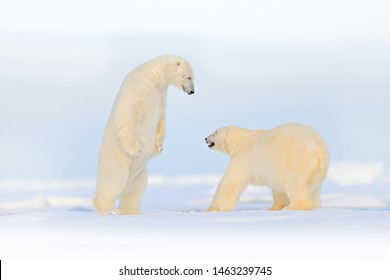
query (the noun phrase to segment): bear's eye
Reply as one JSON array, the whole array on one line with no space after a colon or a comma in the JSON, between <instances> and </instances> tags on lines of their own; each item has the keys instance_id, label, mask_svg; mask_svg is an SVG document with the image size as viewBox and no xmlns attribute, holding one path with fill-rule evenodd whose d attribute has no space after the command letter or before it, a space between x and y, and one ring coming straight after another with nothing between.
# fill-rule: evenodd
<instances>
[{"instance_id":1,"label":"bear's eye","mask_svg":"<svg viewBox=\"0 0 390 280\"><path fill-rule=\"evenodd\" d=\"M191 80L191 77L188 77L188 80Z\"/></svg>"},{"instance_id":2,"label":"bear's eye","mask_svg":"<svg viewBox=\"0 0 390 280\"><path fill-rule=\"evenodd\" d=\"M178 61L177 66L180 66L180 63Z\"/></svg>"}]
</instances>

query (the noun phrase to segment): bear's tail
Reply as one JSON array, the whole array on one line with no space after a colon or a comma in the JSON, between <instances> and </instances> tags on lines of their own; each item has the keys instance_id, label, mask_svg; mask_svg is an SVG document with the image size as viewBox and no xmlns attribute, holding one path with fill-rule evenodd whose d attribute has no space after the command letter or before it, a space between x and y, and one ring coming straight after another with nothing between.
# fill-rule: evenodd
<instances>
[{"instance_id":1,"label":"bear's tail","mask_svg":"<svg viewBox=\"0 0 390 280\"><path fill-rule=\"evenodd\" d=\"M310 185L315 185L319 187L328 174L329 162L330 162L329 153L327 149L328 148L318 151L317 156L317 161L313 170L310 180Z\"/></svg>"}]
</instances>

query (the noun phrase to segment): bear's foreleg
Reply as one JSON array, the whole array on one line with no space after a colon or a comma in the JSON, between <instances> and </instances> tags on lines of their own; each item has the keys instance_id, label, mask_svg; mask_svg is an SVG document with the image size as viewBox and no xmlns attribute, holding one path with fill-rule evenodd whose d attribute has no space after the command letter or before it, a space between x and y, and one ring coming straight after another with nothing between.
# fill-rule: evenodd
<instances>
[{"instance_id":1,"label":"bear's foreleg","mask_svg":"<svg viewBox=\"0 0 390 280\"><path fill-rule=\"evenodd\" d=\"M210 212L213 211L230 211L234 209L239 199L241 193L247 186L249 182L248 179L249 177L244 170L234 163L230 163L230 164L225 173L219 184L214 196L211 206L206 210Z\"/></svg>"},{"instance_id":2,"label":"bear's foreleg","mask_svg":"<svg viewBox=\"0 0 390 280\"><path fill-rule=\"evenodd\" d=\"M139 134L138 129L127 126L125 126L117 129L117 133L121 147L123 151L128 157L132 159L139 155L141 152L141 144L138 138L139 138Z\"/></svg>"},{"instance_id":3,"label":"bear's foreleg","mask_svg":"<svg viewBox=\"0 0 390 280\"><path fill-rule=\"evenodd\" d=\"M114 135L117 135L121 147L124 153L131 158L138 156L141 152L142 147L140 142L141 128L141 124L145 114L145 106L143 102L139 102L134 108L128 108L120 110L115 111L114 117L113 119Z\"/></svg>"},{"instance_id":4,"label":"bear's foreleg","mask_svg":"<svg viewBox=\"0 0 390 280\"><path fill-rule=\"evenodd\" d=\"M157 155L161 154L161 153L163 149L163 144L165 139L166 131L166 117L164 112L158 123L156 134L155 145L155 154Z\"/></svg>"},{"instance_id":5,"label":"bear's foreleg","mask_svg":"<svg viewBox=\"0 0 390 280\"><path fill-rule=\"evenodd\" d=\"M140 209L140 205L147 186L147 169L145 166L140 173L134 178L129 180L125 189L121 195L121 200L119 208L121 215L127 215L142 214L139 209Z\"/></svg>"}]
</instances>

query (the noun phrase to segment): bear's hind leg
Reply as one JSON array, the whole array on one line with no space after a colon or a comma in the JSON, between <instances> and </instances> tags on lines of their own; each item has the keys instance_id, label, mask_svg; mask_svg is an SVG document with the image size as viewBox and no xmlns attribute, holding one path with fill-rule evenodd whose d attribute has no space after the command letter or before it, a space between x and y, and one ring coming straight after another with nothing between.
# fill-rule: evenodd
<instances>
[{"instance_id":1,"label":"bear's hind leg","mask_svg":"<svg viewBox=\"0 0 390 280\"><path fill-rule=\"evenodd\" d=\"M302 171L298 172L298 171L294 172L290 171L290 175L285 178L284 189L286 192L286 194L290 201L290 204L283 208L283 210L309 210L313 209L313 199L312 192L313 188L310 179L310 172L306 173Z\"/></svg>"},{"instance_id":2,"label":"bear's hind leg","mask_svg":"<svg viewBox=\"0 0 390 280\"><path fill-rule=\"evenodd\" d=\"M145 166L142 171L134 178L129 180L125 189L121 195L121 200L119 208L120 214L125 215L130 215L141 214L143 213L139 210L141 202L147 186L147 169Z\"/></svg>"},{"instance_id":3,"label":"bear's hind leg","mask_svg":"<svg viewBox=\"0 0 390 280\"><path fill-rule=\"evenodd\" d=\"M290 202L286 194L273 190L273 203L272 207L267 210L280 210L287 206L289 203Z\"/></svg>"},{"instance_id":4,"label":"bear's hind leg","mask_svg":"<svg viewBox=\"0 0 390 280\"><path fill-rule=\"evenodd\" d=\"M105 166L102 164L99 168L96 191L94 200L93 200L95 208L97 209L98 213L102 215L107 215L116 214L119 212L115 207L115 203L118 197L125 187L128 179L128 169L126 165L123 165L111 163L109 167Z\"/></svg>"},{"instance_id":5,"label":"bear's hind leg","mask_svg":"<svg viewBox=\"0 0 390 280\"><path fill-rule=\"evenodd\" d=\"M318 187L313 191L312 195L313 207L314 208L320 208L321 206L321 189L322 188Z\"/></svg>"},{"instance_id":6,"label":"bear's hind leg","mask_svg":"<svg viewBox=\"0 0 390 280\"><path fill-rule=\"evenodd\" d=\"M93 201L93 202L96 209L100 215L114 215L118 213L118 211L115 207L115 204L116 198L112 197L109 199L107 199L107 197L103 199L101 197L97 196L96 195Z\"/></svg>"},{"instance_id":7,"label":"bear's hind leg","mask_svg":"<svg viewBox=\"0 0 390 280\"><path fill-rule=\"evenodd\" d=\"M312 195L310 191L306 188L302 187L296 187L290 185L291 186L286 186L286 192L287 196L290 201L290 202L287 206L282 209L284 210L309 210L313 209ZM298 186L302 186L302 184L298 184Z\"/></svg>"}]
</instances>

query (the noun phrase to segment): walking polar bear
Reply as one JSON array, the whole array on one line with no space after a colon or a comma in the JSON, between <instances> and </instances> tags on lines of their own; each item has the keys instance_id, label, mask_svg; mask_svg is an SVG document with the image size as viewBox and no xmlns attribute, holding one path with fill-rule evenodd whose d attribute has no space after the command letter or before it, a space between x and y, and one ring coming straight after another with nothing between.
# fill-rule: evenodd
<instances>
[{"instance_id":1,"label":"walking polar bear","mask_svg":"<svg viewBox=\"0 0 390 280\"><path fill-rule=\"evenodd\" d=\"M194 74L188 61L178 56L160 56L137 67L126 76L114 103L113 108L104 132L99 158L97 184L94 205L100 214L113 214L119 212L115 207L116 200L120 197L119 214L140 214L140 204L147 185L147 163L153 156L158 155L162 152L165 135L165 114L168 85L172 85L190 94L194 94Z\"/></svg>"},{"instance_id":2,"label":"walking polar bear","mask_svg":"<svg viewBox=\"0 0 390 280\"><path fill-rule=\"evenodd\" d=\"M308 210L320 207L320 188L327 174L329 163L329 154L327 146L321 136L311 128L303 124L292 123L280 125L270 130L250 130L234 126L228 126L219 129L205 139L210 148L226 153L231 157L230 163L216 190L212 203L208 211L228 211L234 209L241 193L249 184L267 186L271 188L273 193L273 206L268 210L278 210L282 209L295 210Z\"/></svg>"}]
</instances>

